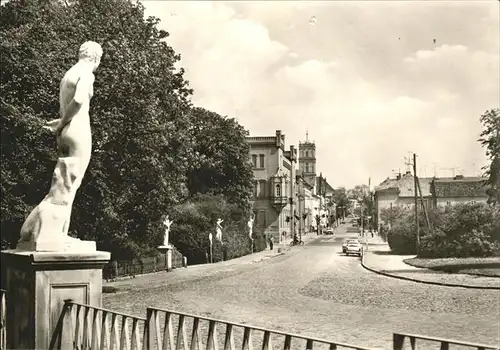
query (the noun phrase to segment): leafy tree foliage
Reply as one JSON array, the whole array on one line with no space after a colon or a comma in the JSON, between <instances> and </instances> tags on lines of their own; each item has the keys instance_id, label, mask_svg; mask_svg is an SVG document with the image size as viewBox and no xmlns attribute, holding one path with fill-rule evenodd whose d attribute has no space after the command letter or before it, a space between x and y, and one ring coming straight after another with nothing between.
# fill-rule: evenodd
<instances>
[{"instance_id":1,"label":"leafy tree foliage","mask_svg":"<svg viewBox=\"0 0 500 350\"><path fill-rule=\"evenodd\" d=\"M2 248L15 243L25 217L31 208L39 203L48 190L56 158L54 136L41 129L44 122L57 117L59 106L58 96L59 82L65 72L76 62L79 46L88 39L102 44L104 54L97 72L90 112L93 137L93 152L90 164L74 203L70 235L96 240L100 249L111 250L114 259L128 259L161 243L163 230L160 226L165 214L197 192L218 193L229 196L236 203L239 196L241 204L248 200L250 183L241 140L244 131L235 121L201 109L192 109L190 98L192 92L183 76L184 69L176 70L173 65L181 58L165 41L169 33L157 29L158 18L144 18L144 6L127 0L12 0L3 6L0 15L0 54L2 58L2 76L0 90L1 131L2 141L1 170Z\"/></svg>"},{"instance_id":2,"label":"leafy tree foliage","mask_svg":"<svg viewBox=\"0 0 500 350\"><path fill-rule=\"evenodd\" d=\"M464 203L445 208L438 208L428 211L433 228L432 233L427 230L423 213L419 213L419 223L421 240L420 242L419 257L426 258L500 256L500 208L480 203ZM416 250L416 230L413 210L409 209L394 210L392 226L388 231L388 242L393 252L399 254L414 254Z\"/></svg>"},{"instance_id":3,"label":"leafy tree foliage","mask_svg":"<svg viewBox=\"0 0 500 350\"><path fill-rule=\"evenodd\" d=\"M188 189L191 194L203 194L224 195L230 202L238 204L243 208L249 207L252 188L253 172L249 159L249 146L246 140L247 132L235 119L224 117L202 108L193 108L191 112L192 120L196 121L190 131L194 144L194 152L200 163L199 167L191 169L188 174Z\"/></svg>"},{"instance_id":4,"label":"leafy tree foliage","mask_svg":"<svg viewBox=\"0 0 500 350\"><path fill-rule=\"evenodd\" d=\"M489 202L493 204L500 203L500 109L496 108L487 111L479 118L483 126L483 131L481 132L479 141L486 149L486 153L491 162L486 172L489 178L488 183L490 187L488 190L489 198L490 196Z\"/></svg>"},{"instance_id":5,"label":"leafy tree foliage","mask_svg":"<svg viewBox=\"0 0 500 350\"><path fill-rule=\"evenodd\" d=\"M350 203L347 194L345 187L339 187L335 189L334 188L332 197L334 202L336 203L337 207L342 206L344 207L344 210L346 214L349 210Z\"/></svg>"}]
</instances>

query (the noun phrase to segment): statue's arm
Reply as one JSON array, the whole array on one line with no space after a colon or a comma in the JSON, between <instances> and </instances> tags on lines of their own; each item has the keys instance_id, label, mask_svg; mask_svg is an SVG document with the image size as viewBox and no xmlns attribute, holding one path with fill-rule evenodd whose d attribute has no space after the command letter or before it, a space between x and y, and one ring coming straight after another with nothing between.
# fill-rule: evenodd
<instances>
[{"instance_id":1,"label":"statue's arm","mask_svg":"<svg viewBox=\"0 0 500 350\"><path fill-rule=\"evenodd\" d=\"M94 80L94 74L86 74L80 77L76 85L74 97L66 109L66 113L62 116L60 122L58 126L58 131L61 131L72 119L78 112L83 104L86 103L89 98L93 86Z\"/></svg>"}]
</instances>

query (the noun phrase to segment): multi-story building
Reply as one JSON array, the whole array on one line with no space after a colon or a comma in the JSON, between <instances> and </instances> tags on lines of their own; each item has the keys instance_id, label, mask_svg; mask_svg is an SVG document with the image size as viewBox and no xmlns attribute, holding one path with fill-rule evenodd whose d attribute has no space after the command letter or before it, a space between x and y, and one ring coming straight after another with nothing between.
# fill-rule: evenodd
<instances>
[{"instance_id":1,"label":"multi-story building","mask_svg":"<svg viewBox=\"0 0 500 350\"><path fill-rule=\"evenodd\" d=\"M314 224L314 208L319 206L319 197L314 194L314 186L307 182L303 176L302 170L298 169L296 179L297 185L298 208L299 226L299 231L302 235L310 231Z\"/></svg>"},{"instance_id":2,"label":"multi-story building","mask_svg":"<svg viewBox=\"0 0 500 350\"><path fill-rule=\"evenodd\" d=\"M292 237L295 224L294 208L297 202L295 185L296 172L297 150L291 145L289 151L285 151L285 135L278 129L275 136L267 136L247 137L250 147L250 156L253 167L254 177L253 209L255 217L255 232L259 232L267 238L273 237L275 242L282 242Z\"/></svg>"},{"instance_id":3,"label":"multi-story building","mask_svg":"<svg viewBox=\"0 0 500 350\"><path fill-rule=\"evenodd\" d=\"M308 135L306 132L306 142L299 142L299 167L302 172L302 175L306 182L311 185L316 186L316 148L315 143L308 140Z\"/></svg>"}]
</instances>

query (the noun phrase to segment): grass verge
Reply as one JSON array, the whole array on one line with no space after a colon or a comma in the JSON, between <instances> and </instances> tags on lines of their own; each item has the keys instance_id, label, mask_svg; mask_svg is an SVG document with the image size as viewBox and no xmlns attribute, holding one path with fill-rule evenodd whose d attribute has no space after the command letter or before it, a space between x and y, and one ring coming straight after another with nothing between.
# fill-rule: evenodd
<instances>
[{"instance_id":1,"label":"grass verge","mask_svg":"<svg viewBox=\"0 0 500 350\"><path fill-rule=\"evenodd\" d=\"M494 257L492 258L443 258L431 259L413 258L405 259L404 262L412 266L446 272L449 273L461 273L492 277L500 277L500 257Z\"/></svg>"}]
</instances>

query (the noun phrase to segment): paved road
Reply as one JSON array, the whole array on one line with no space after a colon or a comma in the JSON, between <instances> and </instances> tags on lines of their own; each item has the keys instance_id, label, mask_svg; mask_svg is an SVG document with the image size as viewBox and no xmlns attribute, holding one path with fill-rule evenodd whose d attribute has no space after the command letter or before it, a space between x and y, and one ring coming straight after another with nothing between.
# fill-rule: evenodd
<instances>
[{"instance_id":1,"label":"paved road","mask_svg":"<svg viewBox=\"0 0 500 350\"><path fill-rule=\"evenodd\" d=\"M500 299L498 292L434 286L405 281L377 275L362 269L358 257L347 257L339 253L340 245L344 238L357 235L340 228L335 237L323 236L303 247L295 247L286 254L257 264L234 264L194 267L168 274L144 276L115 285L123 290L116 294L105 295L103 306L143 316L146 306L167 308L313 336L372 347L391 349L392 332L398 330L426 335L492 343L500 343L499 319L500 311Z\"/></svg>"}]
</instances>

